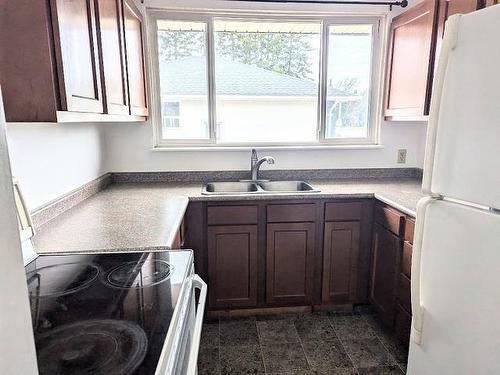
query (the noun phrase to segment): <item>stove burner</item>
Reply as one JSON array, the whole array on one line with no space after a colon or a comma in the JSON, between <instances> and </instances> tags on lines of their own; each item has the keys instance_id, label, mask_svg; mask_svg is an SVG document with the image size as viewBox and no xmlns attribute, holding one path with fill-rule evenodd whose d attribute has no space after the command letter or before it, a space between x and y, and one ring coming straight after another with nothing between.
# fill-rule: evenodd
<instances>
[{"instance_id":1,"label":"stove burner","mask_svg":"<svg viewBox=\"0 0 500 375\"><path fill-rule=\"evenodd\" d=\"M81 290L87 287L96 279L99 274L99 269L95 265L83 263L67 263L43 267L26 275L27 279L30 296L37 298L42 297L59 296L71 294Z\"/></svg>"},{"instance_id":2,"label":"stove burner","mask_svg":"<svg viewBox=\"0 0 500 375\"><path fill-rule=\"evenodd\" d=\"M171 265L165 261L159 260L147 259L146 261L138 262L128 262L118 266L110 270L107 275L106 280L110 285L119 288L127 289L134 288L140 288L146 286L152 286L161 283L169 278L173 269Z\"/></svg>"},{"instance_id":3,"label":"stove burner","mask_svg":"<svg viewBox=\"0 0 500 375\"><path fill-rule=\"evenodd\" d=\"M39 336L36 344L37 348L38 364L40 374L49 374L53 375L60 374L131 374L142 362L146 354L148 341L145 332L137 324L127 321L105 319L101 320L88 320L60 326Z\"/></svg>"}]
</instances>

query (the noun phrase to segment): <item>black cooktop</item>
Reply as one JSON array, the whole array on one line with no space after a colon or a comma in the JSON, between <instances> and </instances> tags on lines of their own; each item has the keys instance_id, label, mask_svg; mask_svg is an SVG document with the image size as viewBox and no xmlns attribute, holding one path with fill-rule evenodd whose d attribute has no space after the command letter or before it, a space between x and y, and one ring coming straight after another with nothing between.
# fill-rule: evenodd
<instances>
[{"instance_id":1,"label":"black cooktop","mask_svg":"<svg viewBox=\"0 0 500 375\"><path fill-rule=\"evenodd\" d=\"M190 251L151 252L78 255L48 255L40 256L26 267L26 272L39 370L40 374L154 374L183 282L192 261Z\"/></svg>"}]
</instances>

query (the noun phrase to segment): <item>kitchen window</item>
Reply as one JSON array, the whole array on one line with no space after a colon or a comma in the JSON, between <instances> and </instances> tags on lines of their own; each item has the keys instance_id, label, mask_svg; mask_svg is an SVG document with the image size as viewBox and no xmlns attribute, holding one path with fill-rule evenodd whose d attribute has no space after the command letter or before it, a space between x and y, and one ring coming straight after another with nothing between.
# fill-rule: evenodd
<instances>
[{"instance_id":1,"label":"kitchen window","mask_svg":"<svg viewBox=\"0 0 500 375\"><path fill-rule=\"evenodd\" d=\"M188 14L152 10L149 14L150 36L152 40L153 120L155 127L155 147L224 146L310 146L344 144L374 144L376 140L380 52L378 31L381 20L375 17L309 17L290 19L281 16L259 18L255 16L237 15Z\"/></svg>"}]
</instances>

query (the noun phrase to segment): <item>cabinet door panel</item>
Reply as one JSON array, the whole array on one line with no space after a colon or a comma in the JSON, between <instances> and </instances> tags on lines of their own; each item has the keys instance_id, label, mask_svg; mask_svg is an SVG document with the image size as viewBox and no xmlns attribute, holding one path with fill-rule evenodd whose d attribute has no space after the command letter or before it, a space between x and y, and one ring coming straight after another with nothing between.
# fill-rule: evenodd
<instances>
[{"instance_id":1,"label":"cabinet door panel","mask_svg":"<svg viewBox=\"0 0 500 375\"><path fill-rule=\"evenodd\" d=\"M145 66L143 44L143 27L142 18L139 12L131 2L126 0L123 5L125 36L126 55L130 106L130 113L133 115L145 116L148 114L146 93L146 85Z\"/></svg>"},{"instance_id":2,"label":"cabinet door panel","mask_svg":"<svg viewBox=\"0 0 500 375\"><path fill-rule=\"evenodd\" d=\"M60 48L56 49L58 60L58 68L60 72L60 82L62 109L67 111L101 113L103 112L103 104L98 56L96 29L95 6L94 0L56 0L56 11L57 26L55 30L56 44L58 39L60 43Z\"/></svg>"},{"instance_id":3,"label":"cabinet door panel","mask_svg":"<svg viewBox=\"0 0 500 375\"><path fill-rule=\"evenodd\" d=\"M267 247L266 251L267 269L266 280L267 302L271 304L293 304L310 303L312 299L312 285L314 269L314 255L315 223L284 223L282 224L268 224L267 229Z\"/></svg>"},{"instance_id":4,"label":"cabinet door panel","mask_svg":"<svg viewBox=\"0 0 500 375\"><path fill-rule=\"evenodd\" d=\"M428 115L434 65L435 33L435 21L437 13L437 0L426 0L395 18L391 25L390 36L391 40L389 50L386 95L386 105L385 116L389 118L404 117L412 119Z\"/></svg>"},{"instance_id":5,"label":"cabinet door panel","mask_svg":"<svg viewBox=\"0 0 500 375\"><path fill-rule=\"evenodd\" d=\"M101 59L101 66L104 91L104 100L105 113L116 114L129 114L128 101L128 93L123 29L122 0L98 0L98 24Z\"/></svg>"},{"instance_id":6,"label":"cabinet door panel","mask_svg":"<svg viewBox=\"0 0 500 375\"><path fill-rule=\"evenodd\" d=\"M257 225L247 225L245 226L213 226L208 228L208 268L210 288L209 293L210 304L212 308L251 307L256 305L257 295Z\"/></svg>"},{"instance_id":7,"label":"cabinet door panel","mask_svg":"<svg viewBox=\"0 0 500 375\"><path fill-rule=\"evenodd\" d=\"M370 294L370 300L378 312L380 317L385 324L392 327L393 323L395 294L397 280L398 258L401 246L401 240L389 231L378 224L375 224L373 248L372 277L372 282Z\"/></svg>"},{"instance_id":8,"label":"cabinet door panel","mask_svg":"<svg viewBox=\"0 0 500 375\"><path fill-rule=\"evenodd\" d=\"M360 244L360 222L335 222L325 224L323 263L323 281L322 296L323 302L344 303L353 303L356 299L359 250Z\"/></svg>"}]
</instances>

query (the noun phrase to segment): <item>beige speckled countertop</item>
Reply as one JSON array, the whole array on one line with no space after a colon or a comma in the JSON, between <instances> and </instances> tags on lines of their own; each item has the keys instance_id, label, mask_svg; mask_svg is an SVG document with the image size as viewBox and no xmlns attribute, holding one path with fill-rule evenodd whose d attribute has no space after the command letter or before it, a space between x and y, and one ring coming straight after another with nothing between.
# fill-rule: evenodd
<instances>
[{"instance_id":1,"label":"beige speckled countertop","mask_svg":"<svg viewBox=\"0 0 500 375\"><path fill-rule=\"evenodd\" d=\"M42 227L34 238L35 249L40 253L111 251L144 250L155 250L170 249L187 207L189 201L218 201L263 199L328 198L367 198L374 197L414 217L417 202L423 195L420 188L421 182L416 179L341 179L335 180L308 181L316 188L322 190L317 193L307 193L205 196L201 194L201 183L172 183L114 184L65 212Z\"/></svg>"}]
</instances>

